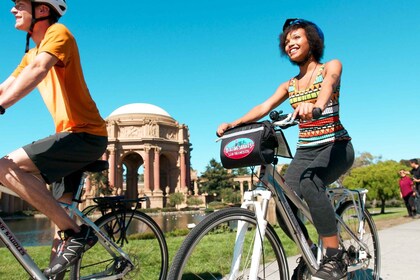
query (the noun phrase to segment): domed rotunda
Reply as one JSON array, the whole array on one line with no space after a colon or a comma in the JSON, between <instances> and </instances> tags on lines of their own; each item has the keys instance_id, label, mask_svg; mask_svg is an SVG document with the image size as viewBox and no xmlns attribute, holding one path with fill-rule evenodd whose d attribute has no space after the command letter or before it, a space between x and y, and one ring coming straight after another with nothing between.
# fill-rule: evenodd
<instances>
[{"instance_id":1,"label":"domed rotunda","mask_svg":"<svg viewBox=\"0 0 420 280\"><path fill-rule=\"evenodd\" d=\"M187 193L190 185L190 154L189 131L186 125L180 124L163 109L155 105L142 103L126 104L115 110L106 118L108 134L107 158L110 164L109 175L109 182L115 193L124 195L128 198L134 198L145 195L149 196L150 200L148 207L164 207L166 203L164 198L170 193L177 191ZM138 174L141 167L143 171L143 178Z\"/></svg>"}]
</instances>

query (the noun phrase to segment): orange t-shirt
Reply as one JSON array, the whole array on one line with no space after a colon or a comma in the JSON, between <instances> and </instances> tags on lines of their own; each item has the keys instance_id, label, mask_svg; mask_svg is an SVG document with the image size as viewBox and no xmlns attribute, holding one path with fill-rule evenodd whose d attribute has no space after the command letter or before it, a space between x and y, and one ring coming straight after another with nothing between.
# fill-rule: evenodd
<instances>
[{"instance_id":1,"label":"orange t-shirt","mask_svg":"<svg viewBox=\"0 0 420 280\"><path fill-rule=\"evenodd\" d=\"M46 52L58 58L59 62L53 67L52 67L43 81L39 83L38 88L47 107L53 118L56 129L56 132L84 132L101 136L107 136L106 124L100 115L95 103L92 99L84 79L77 45L73 36L70 32L64 25L56 23L50 26L39 46L30 50L23 58L20 64L12 75L17 77L24 68L33 61L37 54L42 52Z\"/></svg>"}]
</instances>

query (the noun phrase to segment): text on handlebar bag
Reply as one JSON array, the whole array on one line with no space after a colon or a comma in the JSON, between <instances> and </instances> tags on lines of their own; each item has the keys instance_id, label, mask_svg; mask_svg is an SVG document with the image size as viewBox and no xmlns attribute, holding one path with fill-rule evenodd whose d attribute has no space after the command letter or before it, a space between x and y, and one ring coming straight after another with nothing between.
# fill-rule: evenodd
<instances>
[{"instance_id":1,"label":"text on handlebar bag","mask_svg":"<svg viewBox=\"0 0 420 280\"><path fill-rule=\"evenodd\" d=\"M225 132L222 138L220 153L222 165L228 169L259 165L264 164L271 164L274 160L276 147L278 146L278 142L275 131L271 123L267 121L245 124L230 129Z\"/></svg>"}]
</instances>

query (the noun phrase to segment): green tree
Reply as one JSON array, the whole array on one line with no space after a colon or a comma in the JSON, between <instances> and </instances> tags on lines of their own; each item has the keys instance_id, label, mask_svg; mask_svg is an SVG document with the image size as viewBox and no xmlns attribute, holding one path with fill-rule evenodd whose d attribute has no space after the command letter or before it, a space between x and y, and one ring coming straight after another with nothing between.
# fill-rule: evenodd
<instances>
[{"instance_id":1,"label":"green tree","mask_svg":"<svg viewBox=\"0 0 420 280\"><path fill-rule=\"evenodd\" d=\"M177 209L177 206L183 203L185 199L183 194L179 192L174 193L170 194L169 198L169 202L171 206L175 206Z\"/></svg>"},{"instance_id":2,"label":"green tree","mask_svg":"<svg viewBox=\"0 0 420 280\"><path fill-rule=\"evenodd\" d=\"M350 173L353 169L365 166L368 166L379 162L381 158L381 156L375 156L371 154L368 152L363 152L358 154L360 155L356 157L352 166L347 172L342 175L336 180L339 185L343 185L344 180Z\"/></svg>"},{"instance_id":3,"label":"green tree","mask_svg":"<svg viewBox=\"0 0 420 280\"><path fill-rule=\"evenodd\" d=\"M356 157L354 162L353 164L353 168L370 165L373 164L377 163L381 160L381 156L375 156L371 154L368 152L361 152L358 157Z\"/></svg>"},{"instance_id":4,"label":"green tree","mask_svg":"<svg viewBox=\"0 0 420 280\"><path fill-rule=\"evenodd\" d=\"M235 175L250 175L250 169L247 167L242 167L240 168L232 169L232 173Z\"/></svg>"},{"instance_id":5,"label":"green tree","mask_svg":"<svg viewBox=\"0 0 420 280\"><path fill-rule=\"evenodd\" d=\"M215 194L219 197L223 189L232 188L233 184L233 179L234 175L229 173L221 164L214 159L211 159L204 172L201 177L201 193L207 192L209 194Z\"/></svg>"},{"instance_id":6,"label":"green tree","mask_svg":"<svg viewBox=\"0 0 420 280\"><path fill-rule=\"evenodd\" d=\"M91 186L95 186L96 187L96 191L95 196L97 196L104 195L104 196L112 194L112 191L109 184L108 175L108 171L105 171L101 172L97 172L89 173L89 179L91 183Z\"/></svg>"},{"instance_id":7,"label":"green tree","mask_svg":"<svg viewBox=\"0 0 420 280\"><path fill-rule=\"evenodd\" d=\"M240 191L235 190L232 188L228 188L221 190L221 197L224 203L231 203L236 204L241 202L241 196Z\"/></svg>"},{"instance_id":8,"label":"green tree","mask_svg":"<svg viewBox=\"0 0 420 280\"><path fill-rule=\"evenodd\" d=\"M394 161L384 161L351 169L350 174L344 178L343 185L350 189L357 189L364 188L368 189L367 199L372 200L379 200L381 203L381 214L385 213L385 202L390 199L399 197L399 190L398 183L399 177L397 171L405 167L402 165Z\"/></svg>"}]
</instances>

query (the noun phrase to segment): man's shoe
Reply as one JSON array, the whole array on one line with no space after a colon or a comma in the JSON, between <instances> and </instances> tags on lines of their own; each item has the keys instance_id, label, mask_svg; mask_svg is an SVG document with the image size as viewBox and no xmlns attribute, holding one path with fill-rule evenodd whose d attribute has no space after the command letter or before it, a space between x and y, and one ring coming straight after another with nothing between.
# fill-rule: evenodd
<instances>
[{"instance_id":1,"label":"man's shoe","mask_svg":"<svg viewBox=\"0 0 420 280\"><path fill-rule=\"evenodd\" d=\"M44 270L44 275L49 276L55 275L63 271L70 266L79 259L82 253L94 246L98 240L98 237L94 233L92 229L86 225L81 225L81 229L80 232L76 233L72 230L67 230L58 232L62 240L61 244L58 247L57 253L55 257L51 262L49 267Z\"/></svg>"},{"instance_id":2,"label":"man's shoe","mask_svg":"<svg viewBox=\"0 0 420 280\"><path fill-rule=\"evenodd\" d=\"M343 251L336 249L327 248L326 255L322 261L319 269L312 278L314 280L328 279L329 280L338 280L344 278L347 274L347 266L343 258Z\"/></svg>"}]
</instances>

